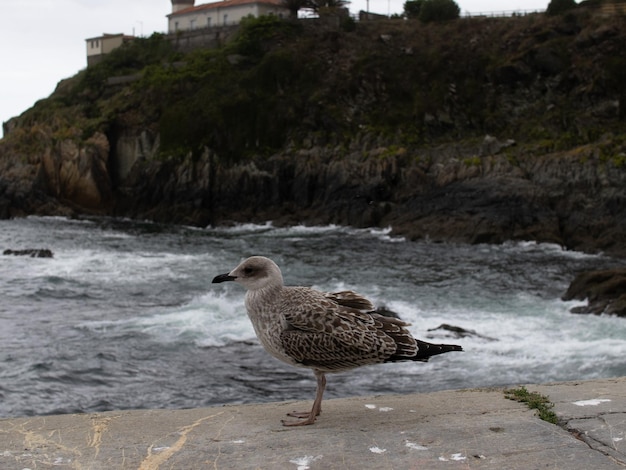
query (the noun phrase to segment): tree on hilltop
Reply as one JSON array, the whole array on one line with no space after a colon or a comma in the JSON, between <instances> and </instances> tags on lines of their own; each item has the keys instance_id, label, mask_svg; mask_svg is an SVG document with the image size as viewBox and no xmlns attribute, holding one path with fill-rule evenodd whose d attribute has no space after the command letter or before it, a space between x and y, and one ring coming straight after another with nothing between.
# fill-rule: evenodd
<instances>
[{"instance_id":1,"label":"tree on hilltop","mask_svg":"<svg viewBox=\"0 0 626 470\"><path fill-rule=\"evenodd\" d=\"M290 13L290 17L294 19L298 17L298 12L299 10L307 7L308 0L282 0L283 6L287 8Z\"/></svg>"},{"instance_id":2,"label":"tree on hilltop","mask_svg":"<svg viewBox=\"0 0 626 470\"><path fill-rule=\"evenodd\" d=\"M434 21L444 21L456 19L460 16L460 9L457 3L453 0L407 0L404 5L404 13L407 18L417 18L426 23Z\"/></svg>"},{"instance_id":3,"label":"tree on hilltop","mask_svg":"<svg viewBox=\"0 0 626 470\"><path fill-rule=\"evenodd\" d=\"M546 13L549 15L557 15L563 13L576 7L577 3L573 0L551 0L547 8Z\"/></svg>"},{"instance_id":4,"label":"tree on hilltop","mask_svg":"<svg viewBox=\"0 0 626 470\"><path fill-rule=\"evenodd\" d=\"M404 14L406 18L414 19L418 19L420 13L421 7L425 0L407 0L404 4Z\"/></svg>"}]
</instances>

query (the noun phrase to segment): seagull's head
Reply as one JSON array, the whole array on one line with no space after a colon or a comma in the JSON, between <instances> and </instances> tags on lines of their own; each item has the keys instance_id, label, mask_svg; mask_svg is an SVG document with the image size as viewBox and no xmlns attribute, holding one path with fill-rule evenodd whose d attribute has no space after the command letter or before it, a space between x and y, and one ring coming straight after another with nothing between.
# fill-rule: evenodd
<instances>
[{"instance_id":1,"label":"seagull's head","mask_svg":"<svg viewBox=\"0 0 626 470\"><path fill-rule=\"evenodd\" d=\"M214 283L219 283L227 281L234 281L240 283L249 290L256 290L283 285L283 280L281 272L278 266L271 259L260 256L253 256L241 262L238 266L228 273L216 276L212 281Z\"/></svg>"}]
</instances>

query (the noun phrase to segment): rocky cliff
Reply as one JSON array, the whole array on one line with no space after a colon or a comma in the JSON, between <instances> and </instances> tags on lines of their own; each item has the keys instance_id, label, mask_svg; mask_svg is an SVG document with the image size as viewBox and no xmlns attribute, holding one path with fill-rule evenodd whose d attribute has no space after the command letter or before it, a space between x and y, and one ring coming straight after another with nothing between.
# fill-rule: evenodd
<instances>
[{"instance_id":1,"label":"rocky cliff","mask_svg":"<svg viewBox=\"0 0 626 470\"><path fill-rule=\"evenodd\" d=\"M626 254L626 129L624 121L626 22L623 17L604 18L585 10L549 19L542 15L495 19L464 19L441 25L424 25L400 20L376 23L344 24L339 26L252 24L227 48L182 55L162 38L154 38L112 56L111 61L59 84L56 93L4 126L5 137L0 143L0 216L94 213L197 225L273 220L277 224L346 224L358 226L390 226L407 237L495 244L510 239L548 241L575 249ZM110 81L110 76L133 74L134 80Z\"/></svg>"},{"instance_id":2,"label":"rocky cliff","mask_svg":"<svg viewBox=\"0 0 626 470\"><path fill-rule=\"evenodd\" d=\"M594 146L581 147L576 150L516 161L505 155L481 154L480 144L473 148L467 144L461 147L444 145L409 153L403 149L391 150L387 147L351 150L340 159L336 158L337 149L318 148L293 150L268 158L227 165L214 154L208 153L199 158L175 163L148 163L136 166L126 180L127 186L121 190L116 208L117 214L168 222L202 225L271 220L279 224L346 224L356 226L392 226L395 232L414 239L425 238L437 241L451 240L474 243L499 243L509 240L534 240L557 243L572 249L623 253L626 241L626 170L609 162L602 162Z\"/></svg>"}]
</instances>

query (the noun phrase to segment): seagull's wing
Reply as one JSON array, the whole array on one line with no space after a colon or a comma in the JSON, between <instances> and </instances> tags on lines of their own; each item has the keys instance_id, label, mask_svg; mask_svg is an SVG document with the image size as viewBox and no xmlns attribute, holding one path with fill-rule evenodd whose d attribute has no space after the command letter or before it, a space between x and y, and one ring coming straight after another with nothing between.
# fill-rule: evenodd
<instances>
[{"instance_id":1,"label":"seagull's wing","mask_svg":"<svg viewBox=\"0 0 626 470\"><path fill-rule=\"evenodd\" d=\"M327 371L334 371L351 368L367 364L380 363L400 353L399 349L406 349L404 345L398 343L395 336L406 338L407 346L416 350L415 341L404 328L407 324L397 319L390 319L377 315L372 315L341 304L324 294L307 288L292 288L287 300L283 302L281 312L286 327L281 334L282 346L287 354L302 365ZM357 295L359 299L367 300Z\"/></svg>"},{"instance_id":2,"label":"seagull's wing","mask_svg":"<svg viewBox=\"0 0 626 470\"><path fill-rule=\"evenodd\" d=\"M368 312L374 310L374 305L368 299L353 291L340 291L342 292L328 293L324 293L325 297L337 303L338 304L346 307Z\"/></svg>"}]
</instances>

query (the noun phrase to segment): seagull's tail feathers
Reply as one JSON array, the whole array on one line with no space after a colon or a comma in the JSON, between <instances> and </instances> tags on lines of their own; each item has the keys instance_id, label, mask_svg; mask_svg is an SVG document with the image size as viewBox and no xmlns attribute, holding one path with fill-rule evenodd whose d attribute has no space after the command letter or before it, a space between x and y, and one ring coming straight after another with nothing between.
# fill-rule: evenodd
<instances>
[{"instance_id":1,"label":"seagull's tail feathers","mask_svg":"<svg viewBox=\"0 0 626 470\"><path fill-rule=\"evenodd\" d=\"M387 359L387 362L392 362L412 360L413 361L427 362L431 356L433 356L454 351L463 351L462 347L458 345L444 344L435 344L415 339L417 346L417 352L414 354L406 354L406 350L402 352L398 351L394 355Z\"/></svg>"},{"instance_id":2,"label":"seagull's tail feathers","mask_svg":"<svg viewBox=\"0 0 626 470\"><path fill-rule=\"evenodd\" d=\"M416 339L418 350L417 354L411 358L411 360L420 361L427 361L432 356L454 351L463 351L462 347L458 345L446 344L434 344L423 341Z\"/></svg>"}]
</instances>

